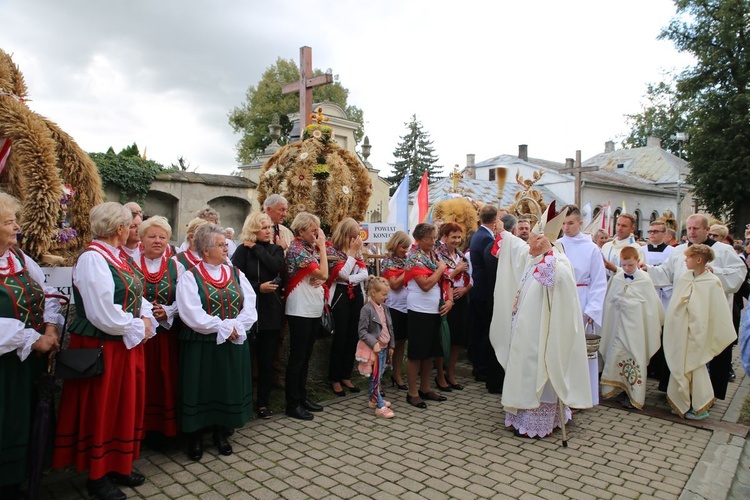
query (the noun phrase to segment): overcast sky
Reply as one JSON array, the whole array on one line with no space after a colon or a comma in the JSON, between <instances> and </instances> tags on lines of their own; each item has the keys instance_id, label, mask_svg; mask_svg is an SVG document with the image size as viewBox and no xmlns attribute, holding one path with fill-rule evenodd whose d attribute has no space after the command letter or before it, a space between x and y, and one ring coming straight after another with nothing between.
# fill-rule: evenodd
<instances>
[{"instance_id":1,"label":"overcast sky","mask_svg":"<svg viewBox=\"0 0 750 500\"><path fill-rule=\"evenodd\" d=\"M671 0L415 1L404 0L340 1L174 0L0 0L0 48L11 54L25 76L32 109L60 124L87 151L119 150L135 141L153 159L168 165L183 155L199 172L227 174L236 169L235 148L238 139L227 122L227 113L244 100L245 91L280 57L297 61L301 45L312 46L314 68L331 69L350 92L349 102L364 110L365 130L373 146L370 161L386 174L399 138L406 133L405 123L414 112L432 138L441 166L465 165L465 154L474 153L479 161L504 153L516 154L518 144L529 144L529 156L562 162L580 149L585 159L603 151L605 140L617 140L628 131L624 115L639 112L647 82L660 81L664 70L680 69L691 62L668 42L655 40L675 11Z\"/></svg>"}]
</instances>

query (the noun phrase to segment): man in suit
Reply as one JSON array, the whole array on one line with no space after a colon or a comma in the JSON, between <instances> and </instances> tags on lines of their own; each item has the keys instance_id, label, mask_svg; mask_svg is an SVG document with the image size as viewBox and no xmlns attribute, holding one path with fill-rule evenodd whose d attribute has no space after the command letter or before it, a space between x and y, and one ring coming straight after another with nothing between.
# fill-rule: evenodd
<instances>
[{"instance_id":1,"label":"man in suit","mask_svg":"<svg viewBox=\"0 0 750 500\"><path fill-rule=\"evenodd\" d=\"M489 340L489 328L491 320L492 294L492 288L489 282L483 258L485 248L494 242L498 211L494 205L485 205L479 211L480 226L471 239L469 250L469 254L472 267L472 276L474 284L470 291L470 307L472 322L469 344L469 358L473 365L473 373L477 381L486 381L489 355L492 351Z\"/></svg>"}]
</instances>

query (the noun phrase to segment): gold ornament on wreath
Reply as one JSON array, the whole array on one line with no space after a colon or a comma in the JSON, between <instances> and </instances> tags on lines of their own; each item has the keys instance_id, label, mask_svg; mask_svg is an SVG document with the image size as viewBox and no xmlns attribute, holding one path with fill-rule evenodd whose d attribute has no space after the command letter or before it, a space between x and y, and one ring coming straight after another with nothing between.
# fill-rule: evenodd
<instances>
[{"instance_id":1,"label":"gold ornament on wreath","mask_svg":"<svg viewBox=\"0 0 750 500\"><path fill-rule=\"evenodd\" d=\"M516 181L523 189L516 192L514 201L509 208L509 212L517 217L524 215L530 216L532 228L537 222L548 206L543 200L543 195L539 190L533 189L533 185L540 180L544 173L543 171L535 171L532 175L532 179L526 179L520 175L520 171L517 170L516 177Z\"/></svg>"},{"instance_id":2,"label":"gold ornament on wreath","mask_svg":"<svg viewBox=\"0 0 750 500\"><path fill-rule=\"evenodd\" d=\"M354 154L339 146L333 138L332 127L322 124L328 119L322 115L322 109L318 107L318 113L313 115L316 122L305 128L302 140L283 147L267 160L263 168L257 190L260 205L270 194L280 194L287 199L289 208L288 217L290 222L300 211L307 211L319 216L323 228L331 228L345 217L352 217L356 220L364 220L372 189L367 169Z\"/></svg>"}]
</instances>

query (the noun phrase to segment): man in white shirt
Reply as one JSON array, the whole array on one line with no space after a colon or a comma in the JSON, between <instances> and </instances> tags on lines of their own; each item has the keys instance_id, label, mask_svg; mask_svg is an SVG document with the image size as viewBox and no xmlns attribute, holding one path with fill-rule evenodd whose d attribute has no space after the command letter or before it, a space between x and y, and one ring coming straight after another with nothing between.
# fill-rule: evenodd
<instances>
[{"instance_id":1,"label":"man in white shirt","mask_svg":"<svg viewBox=\"0 0 750 500\"><path fill-rule=\"evenodd\" d=\"M635 229L636 219L633 215L626 213L622 213L617 220L615 230L615 238L611 241L604 244L602 251L605 260L604 264L607 271L608 278L612 276L616 273L619 266L619 255L621 250L626 246L632 246L638 251L639 262L645 262L645 258L641 246L637 243L633 232Z\"/></svg>"}]
</instances>

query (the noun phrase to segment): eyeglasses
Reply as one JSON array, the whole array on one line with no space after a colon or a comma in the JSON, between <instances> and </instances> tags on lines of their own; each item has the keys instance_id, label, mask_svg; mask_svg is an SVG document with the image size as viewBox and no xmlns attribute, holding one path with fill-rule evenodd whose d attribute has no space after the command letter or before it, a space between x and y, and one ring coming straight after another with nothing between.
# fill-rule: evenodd
<instances>
[{"instance_id":1,"label":"eyeglasses","mask_svg":"<svg viewBox=\"0 0 750 500\"><path fill-rule=\"evenodd\" d=\"M715 233L708 233L708 236L712 238L716 238L719 237L719 234Z\"/></svg>"},{"instance_id":2,"label":"eyeglasses","mask_svg":"<svg viewBox=\"0 0 750 500\"><path fill-rule=\"evenodd\" d=\"M662 233L666 232L666 230L665 230L649 230L647 231L649 234Z\"/></svg>"}]
</instances>

